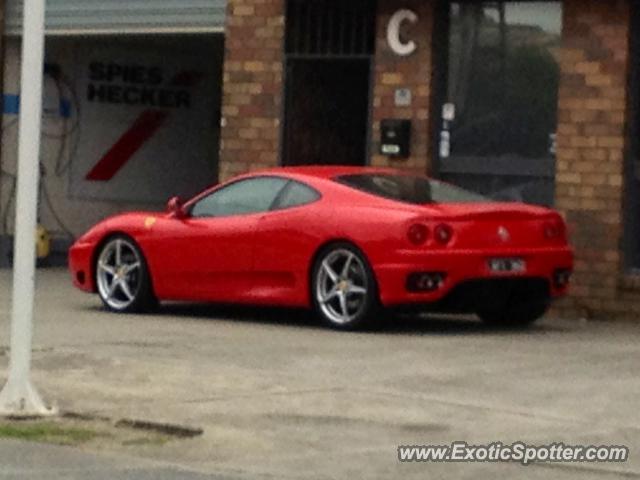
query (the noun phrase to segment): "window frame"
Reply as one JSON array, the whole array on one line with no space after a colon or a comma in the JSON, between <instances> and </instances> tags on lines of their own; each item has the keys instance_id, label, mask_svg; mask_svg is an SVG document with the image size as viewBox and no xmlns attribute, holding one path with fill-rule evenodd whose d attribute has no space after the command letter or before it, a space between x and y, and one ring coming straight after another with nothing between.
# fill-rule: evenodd
<instances>
[{"instance_id":1,"label":"window frame","mask_svg":"<svg viewBox=\"0 0 640 480\"><path fill-rule=\"evenodd\" d=\"M440 155L441 137L443 131L448 131L451 136L452 129L450 124L445 129L446 122L439 113L429 127L430 149L432 161L432 167L431 171L434 178L454 183L459 183L458 177L466 177L485 176L489 178L504 178L520 176L518 171L510 171L508 175L501 175L503 166L499 159L485 164L481 163L470 164L461 154L456 160L455 151L444 157ZM434 32L434 63L440 67L434 74L431 107L432 111L441 112L443 106L448 100L449 71L450 57L450 34L452 27L450 15L450 7L452 3L471 4L477 0L436 1L435 13L437 20ZM539 161L529 162L527 176L532 180L539 180L543 182L551 182L555 185L556 172L554 167L555 161L555 155L544 155ZM523 198L523 202L552 208L555 204L555 187L548 190L541 202L537 195L534 201L527 194ZM563 17L565 8L562 0L525 0L518 3L560 3L562 7ZM495 192L488 190L475 190L498 200L503 197L493 197L500 189ZM511 0L502 0L498 2L507 4ZM490 159L491 155L485 155L484 160ZM556 127L558 119L556 113ZM453 146L450 139L449 146Z\"/></svg>"}]
</instances>

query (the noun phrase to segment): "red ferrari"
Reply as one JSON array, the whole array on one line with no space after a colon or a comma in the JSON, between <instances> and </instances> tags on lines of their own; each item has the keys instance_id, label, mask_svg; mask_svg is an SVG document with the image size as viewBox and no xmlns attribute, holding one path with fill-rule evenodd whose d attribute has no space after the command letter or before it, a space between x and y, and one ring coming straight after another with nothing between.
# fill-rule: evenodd
<instances>
[{"instance_id":1,"label":"red ferrari","mask_svg":"<svg viewBox=\"0 0 640 480\"><path fill-rule=\"evenodd\" d=\"M339 329L358 329L378 320L384 308L411 307L421 311L475 313L487 323L527 326L546 312L552 300L566 293L574 262L562 217L551 209L516 203L500 203L430 178L389 169L352 167L301 167L276 169L241 176L207 190L183 204L176 198L170 199L166 213L140 212L121 214L100 222L74 244L68 257L74 284L84 291L97 293L108 309L118 312L136 312L151 308L160 300L203 301L312 308L325 323Z\"/></svg>"}]
</instances>

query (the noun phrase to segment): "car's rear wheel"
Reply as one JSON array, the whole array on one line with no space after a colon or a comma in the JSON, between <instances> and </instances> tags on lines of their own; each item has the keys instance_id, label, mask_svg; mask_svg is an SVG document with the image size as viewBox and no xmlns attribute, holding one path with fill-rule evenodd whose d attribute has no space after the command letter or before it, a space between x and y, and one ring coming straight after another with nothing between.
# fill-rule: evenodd
<instances>
[{"instance_id":1,"label":"car's rear wheel","mask_svg":"<svg viewBox=\"0 0 640 480\"><path fill-rule=\"evenodd\" d=\"M149 309L154 306L156 302L146 261L142 252L132 239L123 235L117 235L108 239L102 246L98 254L95 267L96 283L99 295L103 303L109 310L126 313L141 312Z\"/></svg>"},{"instance_id":2,"label":"car's rear wheel","mask_svg":"<svg viewBox=\"0 0 640 480\"><path fill-rule=\"evenodd\" d=\"M523 328L533 324L539 319L544 316L549 308L550 300L546 297L527 301L512 301L500 306L488 307L480 309L477 313L481 320L487 324L493 326Z\"/></svg>"},{"instance_id":3,"label":"car's rear wheel","mask_svg":"<svg viewBox=\"0 0 640 480\"><path fill-rule=\"evenodd\" d=\"M375 278L372 270L363 254L353 245L346 243L336 243L322 250L315 261L312 272L312 296L314 308L318 316L330 327L342 330L351 330L368 328L376 324L380 314L380 306Z\"/></svg>"}]
</instances>

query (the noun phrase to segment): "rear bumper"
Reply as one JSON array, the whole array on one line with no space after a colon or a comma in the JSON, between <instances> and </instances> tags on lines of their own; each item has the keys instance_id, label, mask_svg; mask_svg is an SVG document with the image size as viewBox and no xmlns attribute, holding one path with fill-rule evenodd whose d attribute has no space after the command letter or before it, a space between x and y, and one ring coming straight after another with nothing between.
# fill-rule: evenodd
<instances>
[{"instance_id":1,"label":"rear bumper","mask_svg":"<svg viewBox=\"0 0 640 480\"><path fill-rule=\"evenodd\" d=\"M69 251L69 268L74 286L81 290L92 293L95 292L95 288L92 262L94 246L93 243L84 243L76 242Z\"/></svg>"},{"instance_id":2,"label":"rear bumper","mask_svg":"<svg viewBox=\"0 0 640 480\"><path fill-rule=\"evenodd\" d=\"M567 293L568 286L558 287L555 283L554 275L559 270L573 271L573 252L568 246L559 248L548 248L486 251L462 250L423 252L410 251L400 252L398 262L377 265L374 269L378 283L381 301L384 306L438 303L444 299L457 287L474 280L499 280L503 282L510 279L515 280L535 279L548 281L551 298L557 298ZM407 280L410 274L419 272L441 272L446 275L441 287L432 292L410 292L407 288ZM493 258L512 258L515 257L526 259L527 268L525 272L496 274L490 271L488 261Z\"/></svg>"}]
</instances>

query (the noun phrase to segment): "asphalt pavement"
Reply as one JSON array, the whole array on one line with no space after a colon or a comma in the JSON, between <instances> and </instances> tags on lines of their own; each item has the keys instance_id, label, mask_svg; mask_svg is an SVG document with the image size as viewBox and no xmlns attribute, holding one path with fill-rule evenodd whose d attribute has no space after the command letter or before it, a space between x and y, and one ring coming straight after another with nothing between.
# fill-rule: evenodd
<instances>
[{"instance_id":1,"label":"asphalt pavement","mask_svg":"<svg viewBox=\"0 0 640 480\"><path fill-rule=\"evenodd\" d=\"M33 379L44 398L66 411L198 427L205 431L200 437L155 445L103 445L99 452L0 442L0 478L210 478L344 479L505 478L640 478L640 323L585 322L578 319L547 319L525 332L492 330L469 318L401 318L379 333L339 333L319 327L307 312L273 309L238 309L207 305L167 305L152 315L116 315L103 311L97 298L73 290L65 270L39 270L37 278ZM630 462L622 464L548 464L525 467L515 464L400 464L397 459L397 445L447 444L460 440L476 444L522 441L536 445L564 442L570 445L627 445L631 450ZM9 323L10 271L0 269L0 382L6 377ZM33 452L20 458L18 450Z\"/></svg>"},{"instance_id":2,"label":"asphalt pavement","mask_svg":"<svg viewBox=\"0 0 640 480\"><path fill-rule=\"evenodd\" d=\"M220 480L229 476L208 475L189 471L181 467L163 464L159 462L145 461L122 455L99 455L70 448L50 445L4 440L0 440L0 479L5 480L15 479L26 480L149 480Z\"/></svg>"}]
</instances>

